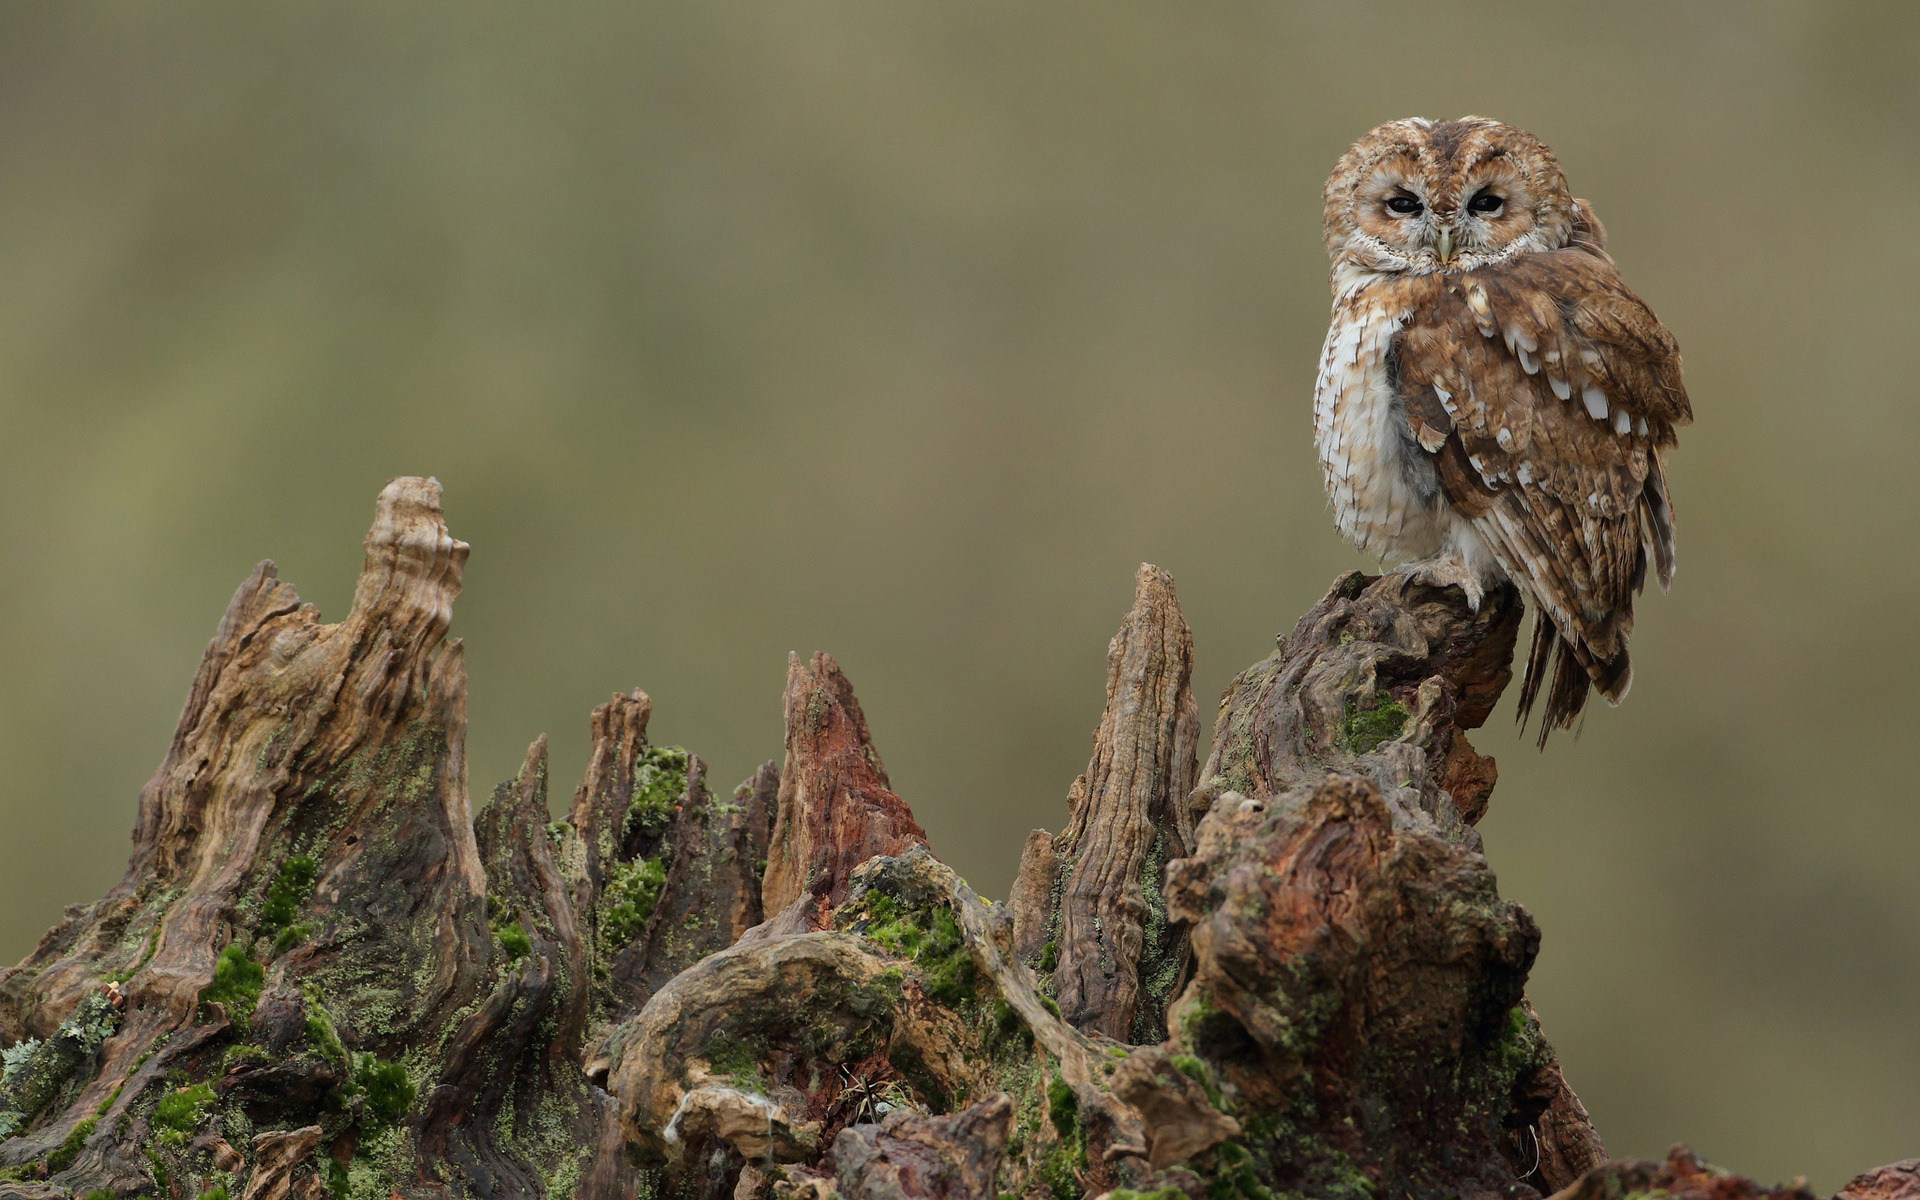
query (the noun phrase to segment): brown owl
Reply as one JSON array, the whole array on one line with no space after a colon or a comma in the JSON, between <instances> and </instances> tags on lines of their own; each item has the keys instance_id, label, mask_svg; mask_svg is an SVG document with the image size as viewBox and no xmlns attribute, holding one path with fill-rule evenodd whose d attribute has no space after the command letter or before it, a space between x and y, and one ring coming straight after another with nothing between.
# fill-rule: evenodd
<instances>
[{"instance_id":1,"label":"brown owl","mask_svg":"<svg viewBox=\"0 0 1920 1200\"><path fill-rule=\"evenodd\" d=\"M1534 628L1521 689L1521 720L1527 719L1553 659L1540 738L1574 724L1591 684L1616 705L1629 689L1633 603L1651 559L1663 590L1674 572L1674 520L1665 479L1665 455L1691 417L1675 339L1621 279L1591 206L1571 196L1560 166L1545 144L1523 131L1483 117L1449 121L1401 120L1371 130L1344 155L1324 188L1324 236L1332 261L1333 310L1315 394L1315 439L1337 523L1361 549L1426 582L1460 586L1477 608L1484 587L1509 579L1534 603Z\"/></svg>"}]
</instances>

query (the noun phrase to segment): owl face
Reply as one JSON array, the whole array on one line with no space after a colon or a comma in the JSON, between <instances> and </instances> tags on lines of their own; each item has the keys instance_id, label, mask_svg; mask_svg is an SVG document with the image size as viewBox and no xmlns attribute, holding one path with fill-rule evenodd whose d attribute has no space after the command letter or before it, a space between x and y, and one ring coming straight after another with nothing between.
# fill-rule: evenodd
<instances>
[{"instance_id":1,"label":"owl face","mask_svg":"<svg viewBox=\"0 0 1920 1200\"><path fill-rule=\"evenodd\" d=\"M1343 157L1325 186L1324 236L1335 266L1394 274L1473 270L1509 260L1517 255L1566 246L1574 228L1575 206L1558 163L1546 146L1524 131L1485 118L1467 117L1442 123L1415 118L1385 124L1364 135Z\"/></svg>"}]
</instances>

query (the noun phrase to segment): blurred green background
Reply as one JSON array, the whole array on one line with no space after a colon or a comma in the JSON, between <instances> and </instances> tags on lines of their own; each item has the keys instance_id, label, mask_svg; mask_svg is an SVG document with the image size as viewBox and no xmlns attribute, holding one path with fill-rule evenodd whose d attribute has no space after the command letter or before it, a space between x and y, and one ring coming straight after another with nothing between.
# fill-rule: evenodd
<instances>
[{"instance_id":1,"label":"blurred green background","mask_svg":"<svg viewBox=\"0 0 1920 1200\"><path fill-rule=\"evenodd\" d=\"M1920 1152L1920 802L1913 768L1920 317L1920 20L1911 4L591 4L55 4L0 7L0 832L0 960L22 956L67 903L95 899L122 871L137 791L160 758L199 656L235 584L264 556L335 620L349 600L375 493L395 473L437 474L453 531L475 547L454 629L469 645L472 780L481 797L548 731L562 805L584 763L588 709L637 684L656 698L655 738L695 748L727 784L778 753L785 652L832 649L856 683L895 781L945 856L989 894L1004 895L1026 830L1058 826L1101 706L1105 652L1142 559L1172 571L1195 636L1202 709L1345 569L1360 565L1327 516L1310 439L1310 390L1328 308L1318 189L1342 149L1383 119L1487 113L1537 132L1606 221L1626 277L1679 336L1699 420L1671 464L1682 550L1675 590L1642 605L1633 696L1538 756L1500 713L1478 740L1504 771L1484 832L1503 886L1546 930L1532 992L1571 1077L1616 1155L1661 1155L1674 1139L1765 1181L1803 1174L1829 1192L1857 1170Z\"/></svg>"}]
</instances>

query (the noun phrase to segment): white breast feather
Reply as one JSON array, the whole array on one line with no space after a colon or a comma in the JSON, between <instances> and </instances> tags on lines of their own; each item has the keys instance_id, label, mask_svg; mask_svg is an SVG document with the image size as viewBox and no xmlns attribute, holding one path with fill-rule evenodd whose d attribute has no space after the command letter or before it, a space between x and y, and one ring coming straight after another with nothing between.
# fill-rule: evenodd
<instances>
[{"instance_id":1,"label":"white breast feather","mask_svg":"<svg viewBox=\"0 0 1920 1200\"><path fill-rule=\"evenodd\" d=\"M1410 514L1419 507L1399 465L1401 438L1392 425L1394 418L1385 367L1387 349L1406 318L1405 312L1388 312L1362 301L1338 307L1325 344L1315 394L1315 434L1324 480L1340 529L1367 553L1383 558L1398 553Z\"/></svg>"},{"instance_id":2,"label":"white breast feather","mask_svg":"<svg viewBox=\"0 0 1920 1200\"><path fill-rule=\"evenodd\" d=\"M1401 456L1410 452L1394 407L1387 369L1388 350L1410 314L1404 309L1390 310L1369 302L1360 288L1339 298L1325 344L1315 391L1315 439L1326 487L1339 529L1367 554L1383 561L1422 559L1453 550L1477 572L1497 573L1490 551L1478 533L1443 500L1427 503L1414 489ZM1451 394L1440 393L1450 414L1454 409Z\"/></svg>"}]
</instances>

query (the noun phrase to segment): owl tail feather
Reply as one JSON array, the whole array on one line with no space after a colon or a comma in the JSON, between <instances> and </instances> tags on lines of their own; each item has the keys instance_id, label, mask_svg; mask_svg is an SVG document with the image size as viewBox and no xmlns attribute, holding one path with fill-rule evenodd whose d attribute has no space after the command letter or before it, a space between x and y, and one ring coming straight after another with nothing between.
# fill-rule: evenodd
<instances>
[{"instance_id":1,"label":"owl tail feather","mask_svg":"<svg viewBox=\"0 0 1920 1200\"><path fill-rule=\"evenodd\" d=\"M1517 721L1525 728L1543 683L1548 683L1545 704L1536 745L1543 750L1553 730L1573 728L1584 709L1590 686L1597 687L1610 704L1618 704L1630 687L1632 675L1628 653L1623 646L1612 660L1600 659L1578 640L1564 638L1551 620L1536 605L1532 633L1517 711ZM1549 659L1552 663L1551 682L1547 682Z\"/></svg>"}]
</instances>

